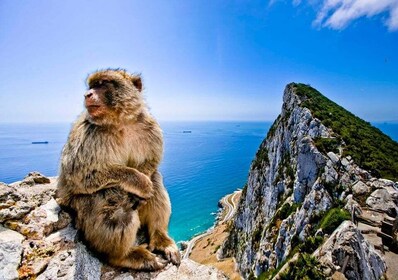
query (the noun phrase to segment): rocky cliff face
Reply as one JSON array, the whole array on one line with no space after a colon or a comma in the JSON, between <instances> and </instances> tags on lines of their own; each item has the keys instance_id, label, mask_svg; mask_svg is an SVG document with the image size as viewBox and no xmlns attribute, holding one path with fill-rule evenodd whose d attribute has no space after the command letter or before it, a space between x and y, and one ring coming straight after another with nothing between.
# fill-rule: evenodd
<instances>
[{"instance_id":1,"label":"rocky cliff face","mask_svg":"<svg viewBox=\"0 0 398 280\"><path fill-rule=\"evenodd\" d=\"M56 187L56 178L47 178L37 173L31 173L23 181L8 185L0 182L0 280L23 279L32 279L45 280L62 279L69 280L73 279L102 280L115 279L122 280L145 279L227 279L224 275L216 269L199 264L185 258L179 267L169 264L164 270L155 272L140 272L123 269L116 269L103 263L93 255L79 239L79 235L71 224L71 217L61 209L54 198Z\"/></svg>"},{"instance_id":2,"label":"rocky cliff face","mask_svg":"<svg viewBox=\"0 0 398 280\"><path fill-rule=\"evenodd\" d=\"M395 216L398 209L398 185L392 181L374 178L371 174L357 165L350 156L344 156L344 141L330 128L321 122L305 104L308 97L299 93L296 84L289 84L284 91L282 112L272 126L266 138L262 143L250 168L247 184L244 189L228 240L224 244L222 248L223 255L235 257L241 274L246 280L262 275L270 278L277 273L284 263L298 253L312 254L322 243L326 244L316 257L323 275L330 276L337 271L344 274L347 279L378 279L385 273L386 267L381 251L377 251L363 236L353 223L340 228L329 237L342 221L361 214L362 208L378 211L383 215ZM322 144L330 142L338 142L333 147Z\"/></svg>"}]
</instances>

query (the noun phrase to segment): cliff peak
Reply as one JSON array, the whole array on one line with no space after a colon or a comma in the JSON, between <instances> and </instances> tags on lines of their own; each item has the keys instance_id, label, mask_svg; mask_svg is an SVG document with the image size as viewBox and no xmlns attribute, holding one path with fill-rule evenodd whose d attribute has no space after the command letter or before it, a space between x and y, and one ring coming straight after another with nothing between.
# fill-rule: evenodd
<instances>
[{"instance_id":1,"label":"cliff peak","mask_svg":"<svg viewBox=\"0 0 398 280\"><path fill-rule=\"evenodd\" d=\"M243 190L237 213L234 219L230 234L222 248L224 256L232 256L236 258L240 272L245 279L249 279L261 276L263 280L275 277L297 277L298 273L290 263L308 264L307 272L298 277L310 276L322 279L339 273L348 279L378 279L382 277L387 268L383 249L386 244L394 251L397 244L395 219L398 211L398 184L388 179L397 180L398 165L395 160L398 156L398 144L380 131L327 98L309 85L297 83L289 83L284 90L282 111L271 127L266 137L260 146L250 168L247 184ZM388 224L391 229L390 235L382 237L381 228ZM314 254L318 248L322 248L322 254ZM346 220L351 220L350 224L339 225ZM367 234L375 234L371 239ZM354 234L357 238L349 240ZM338 241L335 236L344 239ZM367 263L373 263L372 269Z\"/></svg>"}]
</instances>

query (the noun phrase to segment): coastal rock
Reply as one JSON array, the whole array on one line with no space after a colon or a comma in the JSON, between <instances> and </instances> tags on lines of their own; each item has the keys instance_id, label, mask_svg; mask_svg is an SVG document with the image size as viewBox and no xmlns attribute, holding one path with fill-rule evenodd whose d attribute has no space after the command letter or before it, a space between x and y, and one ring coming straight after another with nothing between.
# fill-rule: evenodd
<instances>
[{"instance_id":1,"label":"coastal rock","mask_svg":"<svg viewBox=\"0 0 398 280\"><path fill-rule=\"evenodd\" d=\"M14 231L7 229L0 225L0 279L5 280L18 279L18 268L21 260L22 248L22 241L25 239L22 235Z\"/></svg>"},{"instance_id":2,"label":"coastal rock","mask_svg":"<svg viewBox=\"0 0 398 280\"><path fill-rule=\"evenodd\" d=\"M329 272L329 276L338 271L342 273L349 280L363 279L364 280L373 280L380 279L386 271L386 263L373 246L368 243L354 224L349 221L344 221L329 238L314 254L314 256L318 257L321 264L330 269L324 270Z\"/></svg>"},{"instance_id":3,"label":"coastal rock","mask_svg":"<svg viewBox=\"0 0 398 280\"><path fill-rule=\"evenodd\" d=\"M23 180L21 183L23 185L27 185L31 186L37 184L46 184L50 183L50 179L47 177L38 172L30 172Z\"/></svg>"},{"instance_id":4,"label":"coastal rock","mask_svg":"<svg viewBox=\"0 0 398 280\"><path fill-rule=\"evenodd\" d=\"M37 278L39 280L62 279L68 280L89 279L100 279L101 275L101 267L102 265L98 259L94 257L89 253L84 245L78 242L74 248L62 251L52 257L47 267Z\"/></svg>"},{"instance_id":5,"label":"coastal rock","mask_svg":"<svg viewBox=\"0 0 398 280\"><path fill-rule=\"evenodd\" d=\"M169 264L163 271L151 272L140 272L123 269L117 269L101 262L93 253L89 251L79 237L78 233L71 224L71 217L61 209L54 198L56 186L56 178L50 178L50 183L40 183L30 184L19 182L9 185L0 183L0 274L0 280L17 279L30 279L34 278L39 280L68 279L76 280L85 279L95 280L114 279L221 279L227 279L225 275L214 268L199 264L188 259L184 259L179 267ZM38 176L34 174L29 176Z\"/></svg>"},{"instance_id":6,"label":"coastal rock","mask_svg":"<svg viewBox=\"0 0 398 280\"><path fill-rule=\"evenodd\" d=\"M48 184L38 184L32 185L24 184L23 181L18 182L8 185L0 182L0 223L8 221L14 222L23 218L34 209L52 199L55 194L56 186L56 181L54 177Z\"/></svg>"}]
</instances>

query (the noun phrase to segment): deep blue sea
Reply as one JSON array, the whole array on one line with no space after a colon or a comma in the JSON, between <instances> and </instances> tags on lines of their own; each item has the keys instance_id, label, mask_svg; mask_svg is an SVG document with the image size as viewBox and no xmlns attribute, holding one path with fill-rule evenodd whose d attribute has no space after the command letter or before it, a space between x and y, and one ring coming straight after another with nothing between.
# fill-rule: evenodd
<instances>
[{"instance_id":1,"label":"deep blue sea","mask_svg":"<svg viewBox=\"0 0 398 280\"><path fill-rule=\"evenodd\" d=\"M238 188L243 187L247 178L249 167L258 147L269 129L271 123L249 122L162 122L161 126L164 132L165 150L164 158L160 168L172 202L172 215L169 228L170 233L176 241L188 240L194 235L207 229L214 224L214 215L218 208L217 204L220 198ZM9 183L20 180L31 171L38 171L47 176L57 176L60 153L65 142L71 125L67 124L0 124L0 181ZM48 144L32 144L33 141L48 141ZM192 133L182 133L189 130Z\"/></svg>"},{"instance_id":2,"label":"deep blue sea","mask_svg":"<svg viewBox=\"0 0 398 280\"><path fill-rule=\"evenodd\" d=\"M169 229L170 233L176 241L188 240L194 235L204 231L214 224L214 216L218 208L217 204L220 198L238 188L243 187L247 178L249 167L258 147L269 129L271 123L259 122L165 122L161 123L164 132L165 154L160 168L172 202L172 215ZM8 183L20 180L30 171L38 171L48 176L56 176L58 168L61 150L65 142L70 128L70 124L0 124L0 181ZM374 125L390 136L393 140L398 141L398 124L384 123L374 123ZM31 141L48 141L48 144L34 145ZM183 131L192 131L184 134Z\"/></svg>"}]
</instances>

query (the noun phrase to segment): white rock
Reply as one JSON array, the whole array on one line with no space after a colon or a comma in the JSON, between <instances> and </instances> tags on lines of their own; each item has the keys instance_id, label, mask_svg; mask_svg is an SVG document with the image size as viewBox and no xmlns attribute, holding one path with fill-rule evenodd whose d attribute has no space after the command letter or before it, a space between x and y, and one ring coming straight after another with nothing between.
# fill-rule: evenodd
<instances>
[{"instance_id":1,"label":"white rock","mask_svg":"<svg viewBox=\"0 0 398 280\"><path fill-rule=\"evenodd\" d=\"M50 222L57 222L58 220L58 215L61 209L59 205L57 203L54 198L51 198L47 203L42 206L42 207L46 212L47 220Z\"/></svg>"},{"instance_id":2,"label":"white rock","mask_svg":"<svg viewBox=\"0 0 398 280\"><path fill-rule=\"evenodd\" d=\"M372 245L367 242L361 233L351 221L345 221L338 227L324 244L314 252L314 256L318 257L321 264L329 268L332 274L336 271L344 272L345 277L350 280L358 279L365 280L377 280L382 277L386 270L386 263Z\"/></svg>"},{"instance_id":3,"label":"white rock","mask_svg":"<svg viewBox=\"0 0 398 280\"><path fill-rule=\"evenodd\" d=\"M343 158L341 161L341 164L347 169L350 163L348 159L348 156L347 158Z\"/></svg>"},{"instance_id":4,"label":"white rock","mask_svg":"<svg viewBox=\"0 0 398 280\"><path fill-rule=\"evenodd\" d=\"M336 154L332 152L328 152L327 154L330 159L331 159L334 164L337 164L339 162L339 158Z\"/></svg>"},{"instance_id":5,"label":"white rock","mask_svg":"<svg viewBox=\"0 0 398 280\"><path fill-rule=\"evenodd\" d=\"M395 216L398 212L398 208L396 204L393 199L392 195L385 189L384 188L382 189L378 189L376 190L367 198L366 203L368 206L375 210L383 211L387 213L392 216Z\"/></svg>"},{"instance_id":6,"label":"white rock","mask_svg":"<svg viewBox=\"0 0 398 280\"><path fill-rule=\"evenodd\" d=\"M60 252L60 253L53 257L45 271L37 277L37 280L53 280L51 279L78 280L82 279L89 280L99 280L101 276L101 267L102 265L99 260L95 258L89 253L84 245L80 243L76 243L76 248Z\"/></svg>"},{"instance_id":7,"label":"white rock","mask_svg":"<svg viewBox=\"0 0 398 280\"><path fill-rule=\"evenodd\" d=\"M359 181L353 185L352 188L352 189L354 196L367 194L368 193L370 192L370 188L364 183L361 181Z\"/></svg>"},{"instance_id":8,"label":"white rock","mask_svg":"<svg viewBox=\"0 0 398 280\"><path fill-rule=\"evenodd\" d=\"M22 241L24 240L24 236L12 230L5 228L0 225L0 280L5 280L18 279L18 268L21 260L22 248Z\"/></svg>"}]
</instances>

